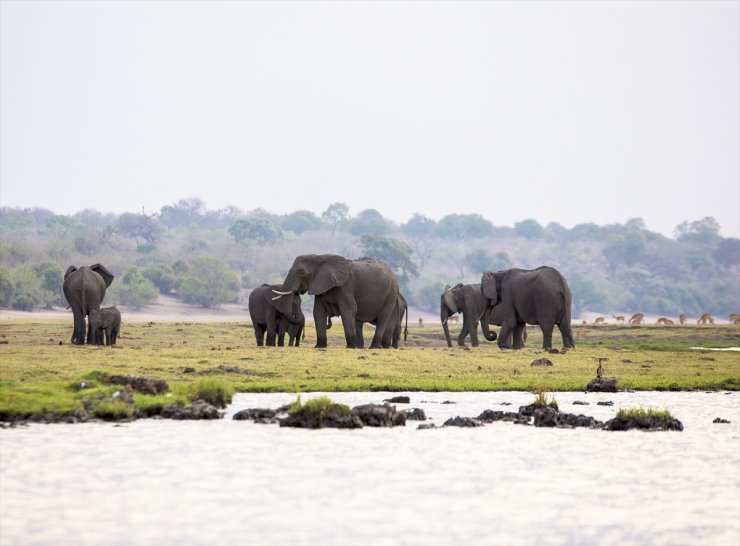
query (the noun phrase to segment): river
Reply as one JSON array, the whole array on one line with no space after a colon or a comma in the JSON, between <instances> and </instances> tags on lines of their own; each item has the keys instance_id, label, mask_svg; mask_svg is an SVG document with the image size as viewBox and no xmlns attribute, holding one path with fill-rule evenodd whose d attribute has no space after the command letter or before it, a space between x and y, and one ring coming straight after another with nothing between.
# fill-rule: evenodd
<instances>
[{"instance_id":1,"label":"river","mask_svg":"<svg viewBox=\"0 0 740 546\"><path fill-rule=\"evenodd\" d=\"M145 420L122 424L35 425L0 430L0 545L180 545L319 544L336 545L455 544L508 545L679 544L734 545L740 544L740 393L625 392L614 394L555 393L561 411L590 415L605 421L620 407L652 407L669 410L684 423L684 432L611 432L583 429L545 429L499 422L476 428L417 430L418 422L390 429L334 430L299 430L232 420L235 411L250 407L274 408L295 400L295 394L237 394L223 421L200 422ZM330 393L332 400L352 406L407 394L412 402L397 408L419 407L439 426L451 415L474 417L486 409L514 410L533 401L531 392L445 393L408 393ZM715 417L731 420L731 424L713 424ZM588 406L572 406L574 399L590 402ZM596 406L599 401L613 400L614 406ZM302 394L303 401L322 393Z\"/></svg>"}]
</instances>

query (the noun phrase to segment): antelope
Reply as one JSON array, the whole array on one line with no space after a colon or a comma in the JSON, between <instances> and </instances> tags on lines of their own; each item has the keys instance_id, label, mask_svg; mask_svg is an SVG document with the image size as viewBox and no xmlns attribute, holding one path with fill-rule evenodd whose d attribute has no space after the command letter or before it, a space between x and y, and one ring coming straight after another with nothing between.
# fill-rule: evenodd
<instances>
[{"instance_id":1,"label":"antelope","mask_svg":"<svg viewBox=\"0 0 740 546\"><path fill-rule=\"evenodd\" d=\"M419 317L418 320L418 324L420 328L423 328L424 326L424 322L423 318Z\"/></svg>"},{"instance_id":2,"label":"antelope","mask_svg":"<svg viewBox=\"0 0 740 546\"><path fill-rule=\"evenodd\" d=\"M624 323L625 321L625 317L620 315L619 316L613 315L612 316L617 322L618 323Z\"/></svg>"},{"instance_id":3,"label":"antelope","mask_svg":"<svg viewBox=\"0 0 740 546\"><path fill-rule=\"evenodd\" d=\"M656 324L661 325L673 325L675 324L673 320L664 317L660 317L656 322Z\"/></svg>"},{"instance_id":4,"label":"antelope","mask_svg":"<svg viewBox=\"0 0 740 546\"><path fill-rule=\"evenodd\" d=\"M714 324L714 320L711 314L709 313L703 313L699 319L698 318L697 324Z\"/></svg>"},{"instance_id":5,"label":"antelope","mask_svg":"<svg viewBox=\"0 0 740 546\"><path fill-rule=\"evenodd\" d=\"M642 313L636 313L629 319L628 324L633 325L641 325L643 322L644 318L644 314Z\"/></svg>"},{"instance_id":6,"label":"antelope","mask_svg":"<svg viewBox=\"0 0 740 546\"><path fill-rule=\"evenodd\" d=\"M740 324L740 314L734 313L730 313L729 318L729 322L732 324Z\"/></svg>"},{"instance_id":7,"label":"antelope","mask_svg":"<svg viewBox=\"0 0 740 546\"><path fill-rule=\"evenodd\" d=\"M687 320L687 314L685 313L681 313L679 316L679 321L681 325L686 324Z\"/></svg>"},{"instance_id":8,"label":"antelope","mask_svg":"<svg viewBox=\"0 0 740 546\"><path fill-rule=\"evenodd\" d=\"M597 317L594 321L594 324L604 324L605 320L605 318L600 316L601 317Z\"/></svg>"},{"instance_id":9,"label":"antelope","mask_svg":"<svg viewBox=\"0 0 740 546\"><path fill-rule=\"evenodd\" d=\"M460 318L459 320L459 315L452 315L448 317L447 321L450 323L454 323L459 324Z\"/></svg>"}]
</instances>

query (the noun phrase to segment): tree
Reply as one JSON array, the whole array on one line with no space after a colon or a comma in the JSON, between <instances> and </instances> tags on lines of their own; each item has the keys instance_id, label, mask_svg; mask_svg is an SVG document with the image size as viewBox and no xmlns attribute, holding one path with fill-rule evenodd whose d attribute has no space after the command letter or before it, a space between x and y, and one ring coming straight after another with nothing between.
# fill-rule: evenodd
<instances>
[{"instance_id":1,"label":"tree","mask_svg":"<svg viewBox=\"0 0 740 546\"><path fill-rule=\"evenodd\" d=\"M330 230L335 231L343 226L346 222L349 216L349 208L346 204L337 202L332 204L322 213L321 217L322 221Z\"/></svg>"},{"instance_id":2,"label":"tree","mask_svg":"<svg viewBox=\"0 0 740 546\"><path fill-rule=\"evenodd\" d=\"M438 222L436 232L440 237L452 239L459 241L486 237L491 235L493 228L491 222L485 219L480 214L469 214L465 215L457 214L452 214L444 217Z\"/></svg>"},{"instance_id":3,"label":"tree","mask_svg":"<svg viewBox=\"0 0 740 546\"><path fill-rule=\"evenodd\" d=\"M406 288L410 276L418 276L418 270L410 258L412 251L410 247L404 243L396 239L379 236L363 235L360 241L365 255L385 261L398 277L399 283L402 287Z\"/></svg>"},{"instance_id":4,"label":"tree","mask_svg":"<svg viewBox=\"0 0 740 546\"><path fill-rule=\"evenodd\" d=\"M237 220L228 230L228 231L238 243L248 243L253 242L262 246L275 243L283 238L283 233L280 227L267 217L260 215L254 215Z\"/></svg>"},{"instance_id":5,"label":"tree","mask_svg":"<svg viewBox=\"0 0 740 546\"><path fill-rule=\"evenodd\" d=\"M632 231L631 232L614 234L609 236L607 243L602 249L602 253L609 263L613 272L619 264L631 266L639 262L643 256L645 245L645 237L640 231Z\"/></svg>"},{"instance_id":6,"label":"tree","mask_svg":"<svg viewBox=\"0 0 740 546\"><path fill-rule=\"evenodd\" d=\"M494 259L490 252L484 249L478 248L465 254L463 261L466 267L473 272L478 272L482 275L484 271L491 270L491 264Z\"/></svg>"},{"instance_id":7,"label":"tree","mask_svg":"<svg viewBox=\"0 0 740 546\"><path fill-rule=\"evenodd\" d=\"M351 219L347 223L349 233L358 236L367 235L378 236L386 234L389 230L389 224L378 211L374 209L368 209L359 213L356 218Z\"/></svg>"},{"instance_id":8,"label":"tree","mask_svg":"<svg viewBox=\"0 0 740 546\"><path fill-rule=\"evenodd\" d=\"M148 215L143 212L139 214L131 213L124 213L119 216L116 228L119 233L123 236L134 239L138 245L142 240L151 245L156 245L157 240L162 236L163 229L157 219L155 214Z\"/></svg>"},{"instance_id":9,"label":"tree","mask_svg":"<svg viewBox=\"0 0 740 546\"><path fill-rule=\"evenodd\" d=\"M429 218L418 213L414 213L411 219L400 227L402 233L415 238L422 238L431 237L435 235L436 222Z\"/></svg>"},{"instance_id":10,"label":"tree","mask_svg":"<svg viewBox=\"0 0 740 546\"><path fill-rule=\"evenodd\" d=\"M38 279L41 292L41 301L47 309L51 309L55 305L64 305L66 300L62 288L64 277L62 269L55 263L49 262L45 262L32 267Z\"/></svg>"},{"instance_id":11,"label":"tree","mask_svg":"<svg viewBox=\"0 0 740 546\"><path fill-rule=\"evenodd\" d=\"M722 240L712 254L714 260L722 265L723 267L728 268L740 266L740 239L734 238L727 238Z\"/></svg>"},{"instance_id":12,"label":"tree","mask_svg":"<svg viewBox=\"0 0 740 546\"><path fill-rule=\"evenodd\" d=\"M188 227L197 225L205 210L205 202L197 198L183 199L170 206L165 206L160 209L160 222L166 226L171 228L176 227Z\"/></svg>"},{"instance_id":13,"label":"tree","mask_svg":"<svg viewBox=\"0 0 740 546\"><path fill-rule=\"evenodd\" d=\"M675 234L679 241L686 241L705 244L714 242L720 239L719 231L720 227L717 221L712 217L706 217L700 220L692 222L685 221L676 227Z\"/></svg>"},{"instance_id":14,"label":"tree","mask_svg":"<svg viewBox=\"0 0 740 546\"><path fill-rule=\"evenodd\" d=\"M284 216L280 223L282 229L292 232L296 234L300 234L306 231L316 230L320 228L322 224L321 220L317 215L310 211L306 210L300 210Z\"/></svg>"},{"instance_id":15,"label":"tree","mask_svg":"<svg viewBox=\"0 0 740 546\"><path fill-rule=\"evenodd\" d=\"M142 275L153 283L162 294L170 294L178 287L181 279L175 274L171 268L163 264L152 265L142 268Z\"/></svg>"},{"instance_id":16,"label":"tree","mask_svg":"<svg viewBox=\"0 0 740 546\"><path fill-rule=\"evenodd\" d=\"M159 292L153 282L145 277L137 266L130 266L124 273L119 282L113 283L106 292L107 300L112 303L129 306L139 309L157 300Z\"/></svg>"},{"instance_id":17,"label":"tree","mask_svg":"<svg viewBox=\"0 0 740 546\"><path fill-rule=\"evenodd\" d=\"M33 267L29 265L23 265L15 270L12 275L14 290L11 308L27 311L31 311L43 301L43 293L39 279Z\"/></svg>"},{"instance_id":18,"label":"tree","mask_svg":"<svg viewBox=\"0 0 740 546\"><path fill-rule=\"evenodd\" d=\"M514 228L516 234L525 238L528 240L543 239L545 236L545 230L535 219L528 219L515 223Z\"/></svg>"},{"instance_id":19,"label":"tree","mask_svg":"<svg viewBox=\"0 0 740 546\"><path fill-rule=\"evenodd\" d=\"M221 260L205 256L195 259L183 277L179 291L181 298L188 303L193 303L208 308L215 308L221 304L237 301L239 290L239 282L234 272Z\"/></svg>"},{"instance_id":20,"label":"tree","mask_svg":"<svg viewBox=\"0 0 740 546\"><path fill-rule=\"evenodd\" d=\"M15 293L15 285L11 273L4 267L0 266L0 307L4 308L8 308L11 306Z\"/></svg>"}]
</instances>

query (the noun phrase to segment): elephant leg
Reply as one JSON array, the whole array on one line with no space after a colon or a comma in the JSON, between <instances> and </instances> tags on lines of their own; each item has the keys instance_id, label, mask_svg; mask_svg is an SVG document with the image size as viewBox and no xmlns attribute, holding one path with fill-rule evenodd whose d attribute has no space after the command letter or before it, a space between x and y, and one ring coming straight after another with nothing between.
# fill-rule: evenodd
<instances>
[{"instance_id":1,"label":"elephant leg","mask_svg":"<svg viewBox=\"0 0 740 546\"><path fill-rule=\"evenodd\" d=\"M545 322L540 322L540 327L543 334L543 349L548 350L552 348L552 334L554 327L554 323L549 321Z\"/></svg>"},{"instance_id":2,"label":"elephant leg","mask_svg":"<svg viewBox=\"0 0 740 546\"><path fill-rule=\"evenodd\" d=\"M468 336L469 332L466 324L463 324L463 325L459 334L457 338L457 342L458 346L464 347L465 345L465 338Z\"/></svg>"},{"instance_id":3,"label":"elephant leg","mask_svg":"<svg viewBox=\"0 0 740 546\"><path fill-rule=\"evenodd\" d=\"M499 333L497 343L500 348L504 349L508 349L512 348L511 340L513 336L513 332L516 326L511 324L505 320L501 325L501 329Z\"/></svg>"},{"instance_id":4,"label":"elephant leg","mask_svg":"<svg viewBox=\"0 0 740 546\"><path fill-rule=\"evenodd\" d=\"M265 327L257 323L253 324L256 340L257 346L260 347L264 346Z\"/></svg>"},{"instance_id":5,"label":"elephant leg","mask_svg":"<svg viewBox=\"0 0 740 546\"><path fill-rule=\"evenodd\" d=\"M346 344L346 348L363 348L359 344L356 335L356 330L355 328L356 320L354 316L346 316L342 310L341 317L345 334Z\"/></svg>"},{"instance_id":6,"label":"elephant leg","mask_svg":"<svg viewBox=\"0 0 740 546\"><path fill-rule=\"evenodd\" d=\"M86 326L85 318L82 314L75 311L74 314L74 320L73 333L71 341L74 344L80 345L85 344Z\"/></svg>"},{"instance_id":7,"label":"elephant leg","mask_svg":"<svg viewBox=\"0 0 740 546\"><path fill-rule=\"evenodd\" d=\"M363 333L364 323L361 321L355 321L355 336L356 340L357 348L364 348L364 337Z\"/></svg>"},{"instance_id":8,"label":"elephant leg","mask_svg":"<svg viewBox=\"0 0 740 546\"><path fill-rule=\"evenodd\" d=\"M88 314L87 321L87 344L91 344L95 343L95 340L96 334L90 320L89 321L89 316Z\"/></svg>"},{"instance_id":9,"label":"elephant leg","mask_svg":"<svg viewBox=\"0 0 740 546\"><path fill-rule=\"evenodd\" d=\"M518 323L512 333L512 345L514 349L521 349L524 347L523 334L526 327L526 323Z\"/></svg>"},{"instance_id":10,"label":"elephant leg","mask_svg":"<svg viewBox=\"0 0 740 546\"><path fill-rule=\"evenodd\" d=\"M372 343L371 343L370 348L389 348L389 346L384 346L383 340L387 330L393 327L393 323L397 315L395 311L395 297L392 305L387 306L387 308L379 314L376 323L376 328Z\"/></svg>"},{"instance_id":11,"label":"elephant leg","mask_svg":"<svg viewBox=\"0 0 740 546\"><path fill-rule=\"evenodd\" d=\"M277 346L283 347L285 342L285 337L287 329L287 322L285 319L280 319L278 322Z\"/></svg>"},{"instance_id":12,"label":"elephant leg","mask_svg":"<svg viewBox=\"0 0 740 546\"><path fill-rule=\"evenodd\" d=\"M322 306L317 301L314 306L314 321L316 330L317 340L315 348L327 348L327 324L332 324L327 321L327 315Z\"/></svg>"},{"instance_id":13,"label":"elephant leg","mask_svg":"<svg viewBox=\"0 0 740 546\"><path fill-rule=\"evenodd\" d=\"M276 346L277 328L277 321L268 319L267 323L266 332L266 346Z\"/></svg>"},{"instance_id":14,"label":"elephant leg","mask_svg":"<svg viewBox=\"0 0 740 546\"><path fill-rule=\"evenodd\" d=\"M468 320L465 320L464 316L464 322L466 326L470 332L471 342L472 347L478 347L479 343L477 331L478 329L478 322L473 320L469 321L473 324L468 324Z\"/></svg>"},{"instance_id":15,"label":"elephant leg","mask_svg":"<svg viewBox=\"0 0 740 546\"><path fill-rule=\"evenodd\" d=\"M574 348L575 345L569 321L567 318L564 318L559 322L558 327L561 333L562 338L564 347L569 348Z\"/></svg>"},{"instance_id":16,"label":"elephant leg","mask_svg":"<svg viewBox=\"0 0 740 546\"><path fill-rule=\"evenodd\" d=\"M111 345L115 345L117 340L118 335L118 331L117 329L113 329L111 333Z\"/></svg>"}]
</instances>

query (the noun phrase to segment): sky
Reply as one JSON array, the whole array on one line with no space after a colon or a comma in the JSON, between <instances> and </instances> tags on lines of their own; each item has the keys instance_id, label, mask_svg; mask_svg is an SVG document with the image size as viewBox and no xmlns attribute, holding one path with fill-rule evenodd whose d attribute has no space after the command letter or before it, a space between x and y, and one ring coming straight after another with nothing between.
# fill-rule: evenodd
<instances>
[{"instance_id":1,"label":"sky","mask_svg":"<svg viewBox=\"0 0 740 546\"><path fill-rule=\"evenodd\" d=\"M184 198L201 198L209 210L235 206L246 211L261 208L278 215L306 209L319 214L336 202L348 204L351 215L374 208L386 218L402 224L416 213L438 220L447 214L479 214L500 227L528 219L570 227L587 222L605 225L642 217L648 229L672 236L676 225L710 216L719 221L722 236L740 237L740 1L433 1L323 2L191 1L0 1L0 206L40 207L68 215L91 207L103 212L155 212Z\"/></svg>"}]
</instances>

